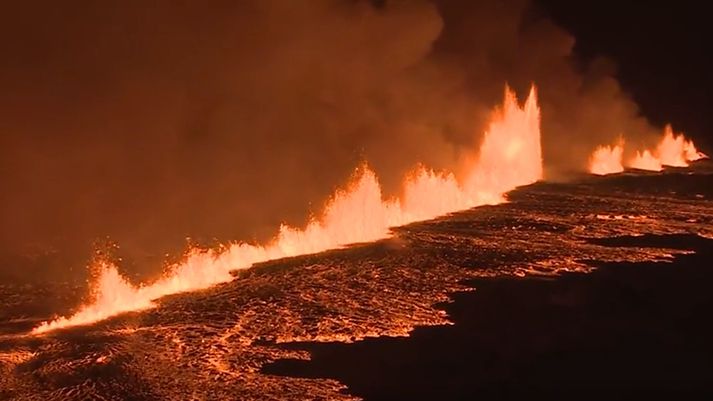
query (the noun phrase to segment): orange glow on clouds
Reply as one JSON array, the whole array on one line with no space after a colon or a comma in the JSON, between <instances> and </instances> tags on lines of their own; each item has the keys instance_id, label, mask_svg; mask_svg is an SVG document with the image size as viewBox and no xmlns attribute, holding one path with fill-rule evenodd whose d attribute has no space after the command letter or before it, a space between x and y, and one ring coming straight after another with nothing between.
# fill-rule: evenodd
<instances>
[{"instance_id":1,"label":"orange glow on clouds","mask_svg":"<svg viewBox=\"0 0 713 401\"><path fill-rule=\"evenodd\" d=\"M506 88L503 105L494 112L477 156L472 158L466 173L457 178L453 173L437 172L421 166L404 180L404 195L399 199L383 199L379 182L375 173L366 166L359 168L349 184L335 193L327 203L321 217L315 218L304 228L296 228L283 225L274 239L263 245L232 243L221 251L193 249L184 261L177 265L161 279L151 284L135 286L122 277L115 265L100 264L98 277L92 288L93 300L83 306L74 315L43 323L34 329L32 333L41 333L60 328L92 323L124 312L151 308L155 299L168 294L201 289L232 280L231 270L246 269L256 263L287 257L320 252L354 243L372 241L387 237L391 227L431 218L480 205L503 202L505 193L515 187L532 183L542 178L542 159L540 141L540 112L534 85L525 103L521 108L513 91Z\"/></svg>"}]
</instances>

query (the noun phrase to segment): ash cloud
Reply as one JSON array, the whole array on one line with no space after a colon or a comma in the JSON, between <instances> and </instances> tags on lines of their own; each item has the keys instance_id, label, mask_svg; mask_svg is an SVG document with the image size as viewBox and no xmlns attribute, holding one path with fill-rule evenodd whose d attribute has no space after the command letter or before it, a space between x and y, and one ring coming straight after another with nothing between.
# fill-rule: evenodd
<instances>
[{"instance_id":1,"label":"ash cloud","mask_svg":"<svg viewBox=\"0 0 713 401\"><path fill-rule=\"evenodd\" d=\"M239 2L110 2L18 3L0 16L0 154L0 166L5 192L0 200L2 272L9 274L24 264L33 265L21 274L68 275L67 265L81 269L96 239L108 237L120 244L125 263L142 270L158 266L166 253L181 250L188 235L201 241L262 240L272 235L281 221L300 226L310 213L317 213L333 189L347 181L355 166L365 159L376 170L389 194L398 194L400 177L418 162L436 168L454 168L462 155L477 146L493 106L500 102L506 81L523 95L532 81L538 84L543 117L543 141L546 170L551 179L582 168L595 144L611 142L620 134L643 139L655 132L616 82L611 64L604 59L587 66L576 65L572 55L574 39L526 1L461 1L251 0Z\"/></svg>"}]
</instances>

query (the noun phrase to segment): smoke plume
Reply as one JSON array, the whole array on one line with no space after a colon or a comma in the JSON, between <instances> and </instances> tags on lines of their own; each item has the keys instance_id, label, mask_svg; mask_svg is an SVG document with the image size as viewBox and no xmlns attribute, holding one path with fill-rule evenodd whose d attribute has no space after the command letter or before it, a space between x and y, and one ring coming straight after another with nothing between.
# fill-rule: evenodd
<instances>
[{"instance_id":1,"label":"smoke plume","mask_svg":"<svg viewBox=\"0 0 713 401\"><path fill-rule=\"evenodd\" d=\"M400 195L400 178L418 163L431 167L456 169L480 142L493 106L500 103L505 82L524 95L533 81L540 89L544 159L547 178L559 178L572 171L583 171L594 147L625 135L628 141L649 145L660 132L649 125L615 80L613 64L605 60L579 66L571 56L575 39L526 1L466 1L248 0L201 2L197 1L17 3L0 15L0 86L0 168L4 189L0 204L0 260L4 261L0 273L9 274L24 264L23 274L40 271L66 277L72 265L80 272L96 239L117 241L126 268L146 269L185 246L186 236L202 243L265 239L283 222L299 226L320 209L335 187L345 182L359 163L366 160L379 176L388 195Z\"/></svg>"}]
</instances>

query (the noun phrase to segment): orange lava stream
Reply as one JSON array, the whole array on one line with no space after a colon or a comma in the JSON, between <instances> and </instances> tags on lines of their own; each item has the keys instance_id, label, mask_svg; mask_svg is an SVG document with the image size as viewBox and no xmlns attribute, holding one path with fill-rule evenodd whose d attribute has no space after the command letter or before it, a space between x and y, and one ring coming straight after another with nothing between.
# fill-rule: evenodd
<instances>
[{"instance_id":1,"label":"orange lava stream","mask_svg":"<svg viewBox=\"0 0 713 401\"><path fill-rule=\"evenodd\" d=\"M636 151L635 156L626 162L627 167L643 170L656 171L661 171L663 166L686 167L690 162L708 157L696 149L692 140L687 140L683 134L675 134L670 125L666 125L663 135L655 150ZM622 161L623 145L619 144L614 146L601 146L596 149L590 158L588 168L590 173L600 175L612 174L623 171Z\"/></svg>"},{"instance_id":2,"label":"orange lava stream","mask_svg":"<svg viewBox=\"0 0 713 401\"><path fill-rule=\"evenodd\" d=\"M515 187L532 183L542 178L542 160L540 140L540 113L534 85L524 105L520 107L514 93L506 88L503 105L495 111L483 139L478 157L471 163L467 173L457 179L453 173L437 172L421 167L404 179L404 195L399 199L384 200L378 180L374 172L365 166L359 169L350 183L343 189L337 191L328 202L320 218L315 218L303 229L283 225L274 239L265 245L233 243L221 251L193 250L182 263L175 266L172 271L157 281L147 285L135 286L128 282L113 265L103 264L92 289L94 300L82 306L74 315L43 323L31 332L36 334L71 326L89 324L124 312L149 308L154 305L153 300L165 295L206 288L233 279L230 271L248 268L256 263L287 257L320 252L353 243L373 241L387 237L391 227L431 218L480 205L505 202L504 194Z\"/></svg>"}]
</instances>

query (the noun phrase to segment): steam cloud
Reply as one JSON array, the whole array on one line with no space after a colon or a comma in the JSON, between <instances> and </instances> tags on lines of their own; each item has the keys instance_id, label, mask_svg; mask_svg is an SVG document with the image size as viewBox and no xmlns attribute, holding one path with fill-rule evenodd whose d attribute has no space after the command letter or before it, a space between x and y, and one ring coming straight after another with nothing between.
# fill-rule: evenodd
<instances>
[{"instance_id":1,"label":"steam cloud","mask_svg":"<svg viewBox=\"0 0 713 401\"><path fill-rule=\"evenodd\" d=\"M55 261L58 275L67 276L67 264L83 266L94 239L109 236L120 244L126 266L155 266L164 254L184 247L186 235L201 240L265 239L283 222L299 226L307 220L306 210L318 211L337 185L344 183L361 160L368 160L389 193L398 195L400 178L418 162L436 168L457 168L470 149L477 148L492 108L500 102L505 81L523 95L532 82L539 84L546 175L553 179L584 168L595 145L613 142L621 133L650 147L661 131L650 126L614 79L612 66L604 59L583 67L572 61L573 38L526 1L462 1L248 0L239 2L68 2L43 4L19 3L0 15L0 85L0 170L5 190L0 200L0 257L5 275L30 257L48 278L48 263Z\"/></svg>"}]
</instances>

